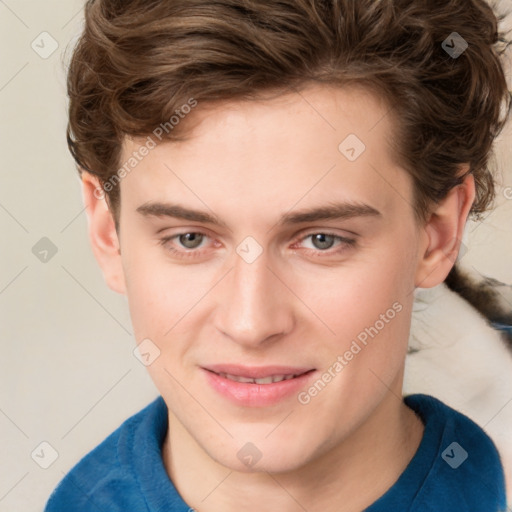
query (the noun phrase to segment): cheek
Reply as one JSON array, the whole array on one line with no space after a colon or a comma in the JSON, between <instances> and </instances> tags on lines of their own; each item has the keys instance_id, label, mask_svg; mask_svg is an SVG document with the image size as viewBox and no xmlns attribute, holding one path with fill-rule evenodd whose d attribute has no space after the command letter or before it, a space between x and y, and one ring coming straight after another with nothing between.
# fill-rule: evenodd
<instances>
[{"instance_id":1,"label":"cheek","mask_svg":"<svg viewBox=\"0 0 512 512\"><path fill-rule=\"evenodd\" d=\"M133 328L137 341L147 337L157 340L165 340L165 335L179 320L185 314L187 306L194 296L194 288L187 280L184 272L177 267L173 267L160 259L159 252L137 245L125 239L125 246L121 249L124 255L123 262L129 307ZM158 260L150 256L150 254L158 255Z\"/></svg>"},{"instance_id":2,"label":"cheek","mask_svg":"<svg viewBox=\"0 0 512 512\"><path fill-rule=\"evenodd\" d=\"M294 290L297 294L337 337L352 338L365 328L377 322L382 314L393 317L395 312L412 299L413 281L414 274L411 265L407 265L405 258L398 258L391 250L386 253L380 251L378 257L335 268L316 274L313 279L307 278L303 274L295 276Z\"/></svg>"},{"instance_id":3,"label":"cheek","mask_svg":"<svg viewBox=\"0 0 512 512\"><path fill-rule=\"evenodd\" d=\"M219 277L219 270L206 266L184 266L169 261L163 250L150 251L135 247L129 247L124 254L129 255L125 267L125 277L131 320L135 338L137 343L147 338L157 345L161 353L157 366L164 364L171 367L178 361L185 364L190 356L191 349L198 345L197 341L206 338L204 332L211 327L209 323L211 308L211 300L216 295L211 291ZM152 373L153 365L147 369Z\"/></svg>"},{"instance_id":4,"label":"cheek","mask_svg":"<svg viewBox=\"0 0 512 512\"><path fill-rule=\"evenodd\" d=\"M393 383L403 364L408 344L413 297L414 267L413 255L408 244L404 243L400 249L389 246L386 251L381 247L375 251L376 255L347 268L338 268L336 272L315 281L315 287L305 281L301 289L305 301L329 328L317 343L317 353L322 353L326 371L330 370L339 376L333 379L332 395L327 394L318 402L334 397L336 403L331 406L349 409L355 415L359 405L352 402L350 390L358 389L357 396L375 397Z\"/></svg>"}]
</instances>

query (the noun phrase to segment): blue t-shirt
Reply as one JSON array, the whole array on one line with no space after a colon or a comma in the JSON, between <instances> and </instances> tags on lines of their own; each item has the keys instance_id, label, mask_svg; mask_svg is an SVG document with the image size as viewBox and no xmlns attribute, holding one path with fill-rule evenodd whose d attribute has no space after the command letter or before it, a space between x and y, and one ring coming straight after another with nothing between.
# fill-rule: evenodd
<instances>
[{"instance_id":1,"label":"blue t-shirt","mask_svg":"<svg viewBox=\"0 0 512 512\"><path fill-rule=\"evenodd\" d=\"M494 444L484 431L471 420L433 397L421 394L404 397L405 404L415 411L425 425L424 435L415 455L393 486L366 510L366 512L501 512L506 510L504 474L499 455ZM167 474L162 460L161 449L168 427L167 407L161 396L130 418L78 463L61 481L50 497L44 512L188 512L192 509L182 499Z\"/></svg>"}]
</instances>

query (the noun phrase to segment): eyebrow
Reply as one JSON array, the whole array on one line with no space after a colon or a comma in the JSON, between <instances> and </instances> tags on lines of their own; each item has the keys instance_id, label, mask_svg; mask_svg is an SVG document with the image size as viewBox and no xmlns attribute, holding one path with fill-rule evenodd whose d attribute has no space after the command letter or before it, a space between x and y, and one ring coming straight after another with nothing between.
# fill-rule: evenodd
<instances>
[{"instance_id":1,"label":"eyebrow","mask_svg":"<svg viewBox=\"0 0 512 512\"><path fill-rule=\"evenodd\" d=\"M283 214L276 225L281 226L292 225L310 222L329 220L341 220L359 217L377 217L382 218L382 213L370 205L362 203L343 202L345 203L332 203L322 207L301 210L290 213ZM144 216L167 217L216 225L228 228L227 224L219 219L216 215L203 211L195 210L184 207L178 204L155 202L149 202L138 207L136 211Z\"/></svg>"}]
</instances>

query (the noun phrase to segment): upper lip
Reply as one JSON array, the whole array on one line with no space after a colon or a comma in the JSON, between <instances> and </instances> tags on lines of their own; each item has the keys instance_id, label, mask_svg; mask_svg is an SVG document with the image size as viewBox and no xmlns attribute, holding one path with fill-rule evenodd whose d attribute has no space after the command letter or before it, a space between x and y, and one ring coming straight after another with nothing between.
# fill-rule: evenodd
<instances>
[{"instance_id":1,"label":"upper lip","mask_svg":"<svg viewBox=\"0 0 512 512\"><path fill-rule=\"evenodd\" d=\"M256 367L258 366L250 366L230 364L216 364L203 367L205 369L218 374L222 373L237 376L256 379L277 375L282 375L286 376L291 375L300 375L313 370L313 368L307 367L297 367L274 365Z\"/></svg>"}]
</instances>

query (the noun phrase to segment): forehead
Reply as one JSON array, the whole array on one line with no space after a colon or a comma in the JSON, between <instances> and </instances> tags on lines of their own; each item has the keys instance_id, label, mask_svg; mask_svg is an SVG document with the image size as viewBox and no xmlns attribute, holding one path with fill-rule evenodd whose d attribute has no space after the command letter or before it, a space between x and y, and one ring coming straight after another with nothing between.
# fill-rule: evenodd
<instances>
[{"instance_id":1,"label":"forehead","mask_svg":"<svg viewBox=\"0 0 512 512\"><path fill-rule=\"evenodd\" d=\"M353 200L372 204L380 210L389 209L398 201L405 202L411 193L409 179L405 171L396 165L389 144L394 132L388 106L382 99L363 89L344 89L322 86L312 86L303 90L264 100L250 101L231 101L210 105L198 105L188 120L184 118L186 138L181 142L162 142L149 152L121 184L123 198L133 202L156 201L185 198L200 206L202 196L223 207L227 195L240 212L251 210L249 205L263 209L287 210L300 201L301 205L329 200ZM146 139L125 140L122 158L127 159Z\"/></svg>"}]
</instances>

